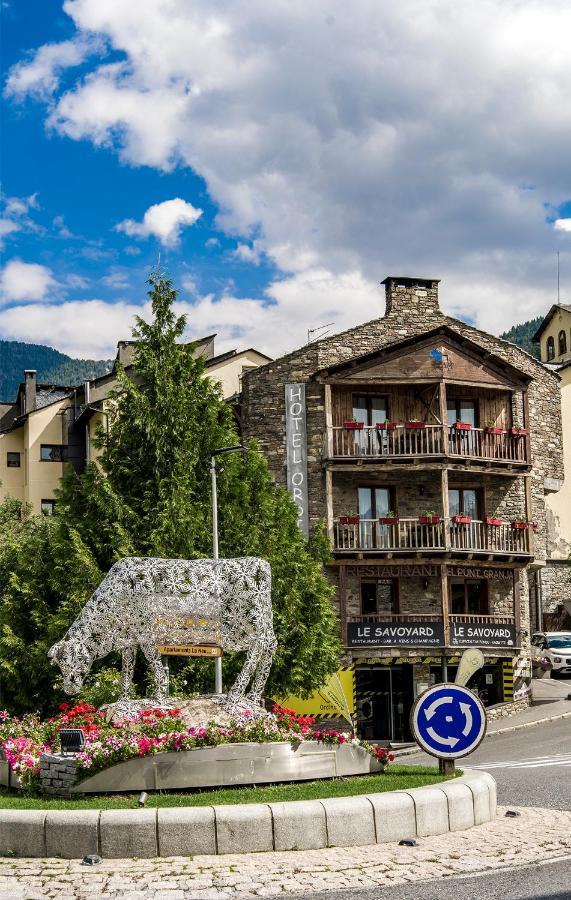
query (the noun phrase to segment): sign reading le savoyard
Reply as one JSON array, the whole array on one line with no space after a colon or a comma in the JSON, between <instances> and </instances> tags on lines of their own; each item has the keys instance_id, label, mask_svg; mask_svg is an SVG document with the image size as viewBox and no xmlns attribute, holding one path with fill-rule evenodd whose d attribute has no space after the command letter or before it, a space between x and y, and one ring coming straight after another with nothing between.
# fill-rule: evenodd
<instances>
[{"instance_id":1,"label":"sign reading le savoyard","mask_svg":"<svg viewBox=\"0 0 571 900\"><path fill-rule=\"evenodd\" d=\"M365 621L360 623L347 623L347 645L352 647L377 646L444 646L444 630L442 622L409 621L405 623L399 622L388 622L378 623Z\"/></svg>"}]
</instances>

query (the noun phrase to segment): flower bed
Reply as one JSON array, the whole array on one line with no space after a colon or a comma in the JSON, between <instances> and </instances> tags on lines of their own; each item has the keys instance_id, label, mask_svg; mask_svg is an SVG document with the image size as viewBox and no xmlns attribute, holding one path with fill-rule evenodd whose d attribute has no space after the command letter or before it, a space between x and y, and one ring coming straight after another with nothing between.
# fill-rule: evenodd
<instances>
[{"instance_id":1,"label":"flower bed","mask_svg":"<svg viewBox=\"0 0 571 900\"><path fill-rule=\"evenodd\" d=\"M187 727L180 717L180 709L142 709L134 716L110 723L106 721L104 714L85 703L78 703L71 709L68 704L62 704L59 715L44 721L30 714L20 719L0 711L0 748L24 788L38 790L41 753L59 752L59 729L63 727L82 728L86 741L83 750L76 755L86 776L129 759L165 752L184 751L230 743L252 742L257 743L289 741L294 744L310 740L332 745L350 742L370 753L384 769L394 757L384 749L359 740L351 733L343 733L328 729L316 729L314 718L295 715L293 711L275 705L271 714L257 718L252 711L247 711L223 726L211 722L202 728Z\"/></svg>"}]
</instances>

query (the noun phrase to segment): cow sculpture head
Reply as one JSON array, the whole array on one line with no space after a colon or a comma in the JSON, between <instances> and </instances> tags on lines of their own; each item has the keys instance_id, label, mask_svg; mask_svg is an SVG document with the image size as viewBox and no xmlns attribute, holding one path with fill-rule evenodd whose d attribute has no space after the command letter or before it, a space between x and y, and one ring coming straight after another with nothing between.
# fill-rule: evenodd
<instances>
[{"instance_id":1,"label":"cow sculpture head","mask_svg":"<svg viewBox=\"0 0 571 900\"><path fill-rule=\"evenodd\" d=\"M53 665L58 665L62 673L63 679L63 686L66 693L72 695L78 693L82 686L85 678L91 667L93 660L87 649L80 644L71 641L64 639L53 645L47 653Z\"/></svg>"}]
</instances>

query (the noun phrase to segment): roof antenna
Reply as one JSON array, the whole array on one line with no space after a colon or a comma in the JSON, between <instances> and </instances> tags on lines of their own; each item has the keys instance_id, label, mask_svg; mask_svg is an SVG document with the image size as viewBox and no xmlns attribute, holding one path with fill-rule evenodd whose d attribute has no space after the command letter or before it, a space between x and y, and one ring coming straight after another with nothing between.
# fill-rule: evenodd
<instances>
[{"instance_id":1,"label":"roof antenna","mask_svg":"<svg viewBox=\"0 0 571 900\"><path fill-rule=\"evenodd\" d=\"M560 253L558 250L557 253L557 304L560 305Z\"/></svg>"},{"instance_id":2,"label":"roof antenna","mask_svg":"<svg viewBox=\"0 0 571 900\"><path fill-rule=\"evenodd\" d=\"M329 332L330 328L336 324L334 323L328 323L312 329L308 329L307 334L307 342L308 344L315 340L318 340L325 337Z\"/></svg>"}]
</instances>

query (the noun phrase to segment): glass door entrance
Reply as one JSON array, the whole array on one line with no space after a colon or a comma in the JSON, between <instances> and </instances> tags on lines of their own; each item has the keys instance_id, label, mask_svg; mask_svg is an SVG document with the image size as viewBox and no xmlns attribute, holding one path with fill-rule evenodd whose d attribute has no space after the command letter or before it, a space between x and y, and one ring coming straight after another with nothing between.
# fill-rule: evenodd
<instances>
[{"instance_id":1,"label":"glass door entrance","mask_svg":"<svg viewBox=\"0 0 571 900\"><path fill-rule=\"evenodd\" d=\"M411 740L409 718L414 699L413 692L412 666L404 664L397 666L364 666L356 668L357 722L358 736L365 740L383 740L399 743Z\"/></svg>"}]
</instances>

